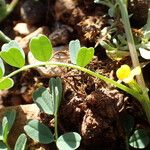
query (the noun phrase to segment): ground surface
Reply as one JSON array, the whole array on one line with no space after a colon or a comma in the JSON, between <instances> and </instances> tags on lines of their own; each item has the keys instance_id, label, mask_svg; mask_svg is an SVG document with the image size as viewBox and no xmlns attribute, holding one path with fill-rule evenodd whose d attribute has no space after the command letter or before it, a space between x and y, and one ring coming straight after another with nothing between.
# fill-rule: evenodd
<instances>
[{"instance_id":1,"label":"ground surface","mask_svg":"<svg viewBox=\"0 0 150 150\"><path fill-rule=\"evenodd\" d=\"M136 119L137 126L144 126L147 124L143 115L141 107L139 103L134 102L133 98L112 86L107 84L84 73L71 69L53 67L47 68L41 67L36 69L32 69L19 74L13 78L16 83L13 88L7 91L1 91L0 96L0 107L17 106L21 104L29 104L33 103L32 96L33 91L41 85L48 86L48 82L51 77L60 76L63 82L64 91L63 92L64 95L59 114L59 129L60 133L64 133L68 131L77 131L82 137L81 150L97 150L101 148L103 150L117 150L115 149L124 150L125 148L125 132L121 120L122 115L129 113L135 117ZM108 58L105 51L98 43L98 41L104 38L101 34L101 30L108 25L108 20L107 9L105 6L94 4L93 0L56 0L36 2L28 0L24 1L22 0L11 15L6 20L0 24L2 31L11 38L17 40L22 48L23 47L26 54L28 63L34 63L34 61L28 53L29 50L28 45L29 40L40 33L47 35L52 42L55 50L62 58L56 56L55 60L58 61L71 62L68 58L68 44L71 39L79 39L82 45L89 47L98 45L95 49L95 56L92 62L86 67L88 68L116 80L115 72L122 64L127 63L131 65L129 57L124 58L123 60L119 62ZM133 26L141 26L146 22L147 14L146 8L142 20L142 24L137 18L137 11L141 7L148 7L140 1L136 1L138 4L135 8L133 4L128 8L130 12L135 12L130 22L134 22ZM53 122L52 118L41 114L41 120L51 128L53 127ZM148 87L150 85L147 74L149 74L148 66L144 71L144 72ZM7 73L15 69L7 66ZM117 28L123 30L122 25ZM49 145L46 149L51 149ZM0 109L1 113L4 109Z\"/></svg>"}]
</instances>

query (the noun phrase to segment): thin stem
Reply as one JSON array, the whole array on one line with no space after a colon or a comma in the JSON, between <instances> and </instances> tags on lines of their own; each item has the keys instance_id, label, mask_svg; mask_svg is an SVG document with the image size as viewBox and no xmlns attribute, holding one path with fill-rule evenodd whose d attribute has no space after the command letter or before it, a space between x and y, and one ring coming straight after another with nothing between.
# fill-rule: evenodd
<instances>
[{"instance_id":1,"label":"thin stem","mask_svg":"<svg viewBox=\"0 0 150 150\"><path fill-rule=\"evenodd\" d=\"M16 70L8 75L1 79L0 82L4 81L6 79L4 78L9 78L13 76L18 73L28 69L33 68L40 66L48 66L46 65L58 66L67 67L79 70L91 75L104 81L113 85L126 92L130 94L139 100L140 93L139 95L139 93L124 85L113 80L109 78L99 74L99 73L94 72L87 69L86 68L71 64L64 63L58 62L41 62L39 63L38 63L30 65L25 66L17 70Z\"/></svg>"},{"instance_id":2,"label":"thin stem","mask_svg":"<svg viewBox=\"0 0 150 150\"><path fill-rule=\"evenodd\" d=\"M141 94L134 90L126 86L111 79L102 75L100 75L100 74L87 69L86 68L71 64L64 63L58 62L41 62L39 63L38 63L30 65L25 66L17 70L16 70L8 75L1 79L0 82L4 81L7 78L9 78L13 76L18 73L28 69L37 67L42 66L49 66L47 65L54 66L58 66L71 68L79 70L84 72L92 76L100 79L110 84L111 84L124 91L136 98L141 104L142 105L148 119L148 120L150 124L150 102L149 98L146 93L148 92L143 92L143 94ZM56 136L57 138L57 128L55 128ZM56 124L57 122L57 118L55 118L56 120Z\"/></svg>"},{"instance_id":3,"label":"thin stem","mask_svg":"<svg viewBox=\"0 0 150 150\"><path fill-rule=\"evenodd\" d=\"M57 142L58 136L58 115L56 113L54 119L55 119L54 122L55 120L54 127L55 125L54 131L55 129L55 139Z\"/></svg>"},{"instance_id":4,"label":"thin stem","mask_svg":"<svg viewBox=\"0 0 150 150\"><path fill-rule=\"evenodd\" d=\"M7 7L7 9L5 15L4 14L3 18L1 18L0 22L2 22L14 9L19 1L20 0L12 0L12 1Z\"/></svg>"},{"instance_id":5,"label":"thin stem","mask_svg":"<svg viewBox=\"0 0 150 150\"><path fill-rule=\"evenodd\" d=\"M19 1L20 0L12 0L12 2L8 5L7 12L8 15L13 11Z\"/></svg>"},{"instance_id":6,"label":"thin stem","mask_svg":"<svg viewBox=\"0 0 150 150\"><path fill-rule=\"evenodd\" d=\"M0 30L0 41L5 42L3 43L7 43L11 41L11 39L7 36Z\"/></svg>"},{"instance_id":7,"label":"thin stem","mask_svg":"<svg viewBox=\"0 0 150 150\"><path fill-rule=\"evenodd\" d=\"M126 1L127 2L126 0L118 0L119 2L119 6L121 11L122 19L124 26L127 38L128 44L128 45L130 52L132 63L134 68L138 66L140 66L139 59L138 61L138 56L135 45L132 33L130 24L129 19L127 8L126 4L127 5ZM141 87L143 92L145 91L146 87L144 79L142 73L140 75L136 77L137 79L137 81Z\"/></svg>"}]
</instances>

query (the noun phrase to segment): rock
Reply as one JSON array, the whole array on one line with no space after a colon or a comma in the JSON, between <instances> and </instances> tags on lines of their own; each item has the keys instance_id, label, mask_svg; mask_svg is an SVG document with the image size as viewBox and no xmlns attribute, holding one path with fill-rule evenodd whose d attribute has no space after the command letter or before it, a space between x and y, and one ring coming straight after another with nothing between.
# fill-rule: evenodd
<instances>
[{"instance_id":1,"label":"rock","mask_svg":"<svg viewBox=\"0 0 150 150\"><path fill-rule=\"evenodd\" d=\"M65 45L68 44L71 36L70 36L73 31L73 30L70 26L64 25L60 25L58 24L56 28L54 30L49 36L49 38L51 41L53 46Z\"/></svg>"},{"instance_id":2,"label":"rock","mask_svg":"<svg viewBox=\"0 0 150 150\"><path fill-rule=\"evenodd\" d=\"M29 25L25 23L17 23L13 29L14 29L14 31L21 35L27 35L35 31L37 28Z\"/></svg>"},{"instance_id":3,"label":"rock","mask_svg":"<svg viewBox=\"0 0 150 150\"><path fill-rule=\"evenodd\" d=\"M45 11L46 13L45 9L46 9L44 4L39 0L26 0L23 4L20 9L21 13L21 16L23 20L24 21L29 24L32 24L33 25L41 23L41 20L42 22L44 17L45 19Z\"/></svg>"},{"instance_id":4,"label":"rock","mask_svg":"<svg viewBox=\"0 0 150 150\"><path fill-rule=\"evenodd\" d=\"M72 25L73 26L77 24L85 15L82 10L78 7L78 0L57 0L54 7L55 12L56 16L56 20L59 21L60 21L69 25Z\"/></svg>"}]
</instances>

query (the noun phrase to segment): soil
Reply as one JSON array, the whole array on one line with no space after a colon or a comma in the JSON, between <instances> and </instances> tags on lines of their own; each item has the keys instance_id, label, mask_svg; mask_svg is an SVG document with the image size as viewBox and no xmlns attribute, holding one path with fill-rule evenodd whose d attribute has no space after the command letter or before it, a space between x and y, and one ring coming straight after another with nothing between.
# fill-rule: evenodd
<instances>
[{"instance_id":1,"label":"soil","mask_svg":"<svg viewBox=\"0 0 150 150\"><path fill-rule=\"evenodd\" d=\"M144 126L149 127L145 116L139 103L133 98L127 94L104 82L79 71L73 69L61 68L55 67L57 68L48 68L48 70L41 68L31 69L21 73L14 77L13 78L15 82L15 86L9 90L5 91L0 91L0 112L4 111L5 107L32 104L32 94L40 85L48 86L48 82L50 78L59 76L63 82L63 97L59 113L59 133L64 133L70 131L77 131L82 137L82 141L79 150L125 150L125 130L121 120L124 115L127 114L134 116L136 123L135 127ZM55 58L56 61L60 61L71 62L68 58L68 44L71 39L79 39L82 45L89 47L94 47L101 38L103 38L100 31L105 27L108 26L108 21L110 18L107 14L108 8L100 4L96 4L91 0L59 0L43 1L25 0L27 1L20 0L18 5L10 16L0 24L0 29L11 38L17 40L27 55L29 50L28 45L30 39L40 33L47 35L52 42L54 50L57 54L63 55L63 58ZM125 63L131 65L131 61L128 56L120 61L115 61L107 57L105 50L100 46L95 47L95 56L92 62L87 66L90 70L95 71L113 79L117 80L115 73L120 66ZM129 12L134 14L131 18L132 25L135 26L135 20L136 22L136 27L139 28L146 22L148 9L148 2L137 1L135 0L129 5ZM53 127L53 118L42 113L40 115L42 121L51 128ZM148 87L150 87L150 83L148 75L150 72L148 65L143 69L146 81ZM7 72L8 73L15 69L7 65L6 64ZM144 13L141 18L143 22L138 20L139 14L136 12L140 12ZM30 61L30 57L28 54L28 63L35 63ZM47 145L46 150L51 149L51 145ZM123 26L119 27L120 23L117 28L122 30ZM19 23L24 23L24 29L23 24L19 25ZM146 7L145 11L141 11ZM12 145L13 148L14 143Z\"/></svg>"}]
</instances>

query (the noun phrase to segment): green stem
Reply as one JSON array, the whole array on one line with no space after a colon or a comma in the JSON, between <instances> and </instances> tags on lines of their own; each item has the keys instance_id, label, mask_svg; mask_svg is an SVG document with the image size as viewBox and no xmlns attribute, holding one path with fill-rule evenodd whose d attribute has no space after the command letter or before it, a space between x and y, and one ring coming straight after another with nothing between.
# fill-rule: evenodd
<instances>
[{"instance_id":1,"label":"green stem","mask_svg":"<svg viewBox=\"0 0 150 150\"><path fill-rule=\"evenodd\" d=\"M91 75L92 76L100 79L115 86L124 91L130 94L136 98L139 99L139 93L124 85L113 80L109 78L99 74L99 73L94 72L87 69L86 68L71 64L64 63L58 62L40 62L40 63L28 65L21 68L17 70L16 70L8 75L1 79L0 82L4 81L6 79L4 78L9 78L13 76L18 73L28 69L33 68L40 66L45 66L49 65L54 66L58 66L67 67L79 70Z\"/></svg>"},{"instance_id":2,"label":"green stem","mask_svg":"<svg viewBox=\"0 0 150 150\"><path fill-rule=\"evenodd\" d=\"M58 136L58 115L56 113L54 118L55 120L54 119L55 122L54 124L55 128L54 126L55 134L55 139L57 142Z\"/></svg>"},{"instance_id":3,"label":"green stem","mask_svg":"<svg viewBox=\"0 0 150 150\"><path fill-rule=\"evenodd\" d=\"M5 42L3 43L7 43L11 41L11 39L7 36L0 30L0 41Z\"/></svg>"},{"instance_id":4,"label":"green stem","mask_svg":"<svg viewBox=\"0 0 150 150\"><path fill-rule=\"evenodd\" d=\"M133 34L132 33L130 24L129 19L127 8L127 0L118 0L120 9L121 11L122 19L124 26L125 31L126 33L128 44L128 45L130 52L132 63L134 68L138 66L140 66L140 65L137 52L136 49L133 37ZM137 99L140 99L141 103L141 105L142 105L148 119L148 120L150 124L150 101L146 85L145 84L145 83L142 73L140 75L136 77L137 81L141 88L143 93L141 97Z\"/></svg>"},{"instance_id":5,"label":"green stem","mask_svg":"<svg viewBox=\"0 0 150 150\"><path fill-rule=\"evenodd\" d=\"M3 18L1 18L0 22L2 22L14 9L19 1L20 0L12 0L12 1L7 7L7 9L5 15L4 14Z\"/></svg>"},{"instance_id":6,"label":"green stem","mask_svg":"<svg viewBox=\"0 0 150 150\"><path fill-rule=\"evenodd\" d=\"M149 98L146 93L148 92L144 92L143 95L132 89L126 86L111 79L102 75L100 75L100 74L87 69L86 68L71 64L64 63L58 62L40 62L40 63L28 65L21 68L17 70L16 70L8 75L1 79L0 82L4 81L7 78L9 78L15 75L20 72L27 70L31 68L33 68L41 66L49 66L47 65L54 66L58 66L71 68L79 70L84 72L92 76L100 79L110 84L111 84L124 91L136 98L140 102L143 107L149 122L150 124L150 102ZM56 124L57 122L57 118L55 118L56 120ZM55 129L56 131L56 135L57 133L57 129Z\"/></svg>"},{"instance_id":7,"label":"green stem","mask_svg":"<svg viewBox=\"0 0 150 150\"><path fill-rule=\"evenodd\" d=\"M140 66L139 59L138 61L138 56L135 45L132 33L130 24L129 19L127 8L127 4L126 1L128 0L118 0L120 9L121 11L122 19L124 26L127 38L128 44L128 45L130 52L132 63L134 68L138 66ZM137 78L137 82L138 82L142 89L142 91L145 91L146 87L144 79L142 73L140 75L135 78Z\"/></svg>"}]
</instances>

